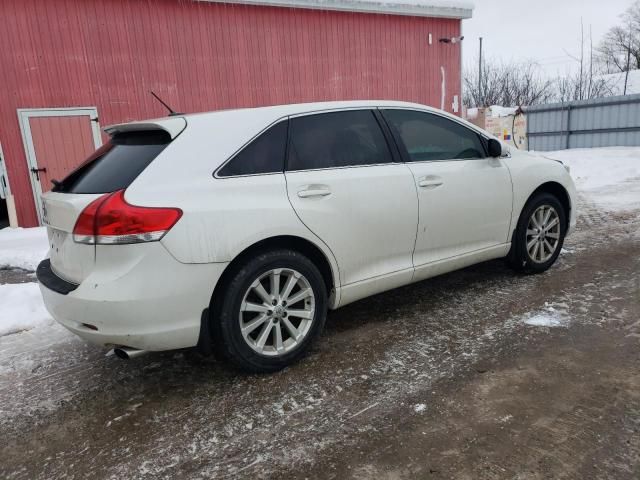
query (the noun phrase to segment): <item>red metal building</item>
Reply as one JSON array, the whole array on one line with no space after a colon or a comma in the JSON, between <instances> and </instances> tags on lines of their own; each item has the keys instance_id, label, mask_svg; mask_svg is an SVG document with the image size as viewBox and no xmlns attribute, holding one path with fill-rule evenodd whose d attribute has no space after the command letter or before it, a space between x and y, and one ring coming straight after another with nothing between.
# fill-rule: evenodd
<instances>
[{"instance_id":1,"label":"red metal building","mask_svg":"<svg viewBox=\"0 0 640 480\"><path fill-rule=\"evenodd\" d=\"M309 101L360 99L392 99L414 101L457 112L461 101L461 19L471 17L472 7L464 0L232 0L228 2L176 0L5 0L0 3L0 46L0 157L0 190L8 199L9 211L15 212L20 226L33 226L39 224L39 194L49 189L51 178L60 178L103 141L100 128L109 124L166 115L164 109L147 93L152 89L178 111L186 112Z\"/></svg>"}]
</instances>

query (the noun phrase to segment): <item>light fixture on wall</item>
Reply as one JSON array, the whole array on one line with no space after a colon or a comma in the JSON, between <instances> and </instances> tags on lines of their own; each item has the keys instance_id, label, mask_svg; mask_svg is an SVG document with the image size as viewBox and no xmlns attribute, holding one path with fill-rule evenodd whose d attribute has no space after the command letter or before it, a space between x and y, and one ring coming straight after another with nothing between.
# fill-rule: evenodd
<instances>
[{"instance_id":1,"label":"light fixture on wall","mask_svg":"<svg viewBox=\"0 0 640 480\"><path fill-rule=\"evenodd\" d=\"M439 41L441 43L451 43L453 44L461 42L463 39L464 41L464 36L460 36L458 37L444 38L440 38Z\"/></svg>"}]
</instances>

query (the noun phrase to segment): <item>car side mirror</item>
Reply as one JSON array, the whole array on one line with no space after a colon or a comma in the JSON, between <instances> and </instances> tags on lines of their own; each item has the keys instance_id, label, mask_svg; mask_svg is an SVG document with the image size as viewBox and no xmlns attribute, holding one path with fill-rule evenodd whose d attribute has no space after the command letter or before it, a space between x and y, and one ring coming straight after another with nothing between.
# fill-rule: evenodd
<instances>
[{"instance_id":1,"label":"car side mirror","mask_svg":"<svg viewBox=\"0 0 640 480\"><path fill-rule=\"evenodd\" d=\"M488 141L488 152L489 156L494 158L501 157L503 153L502 145L498 140L491 138Z\"/></svg>"}]
</instances>

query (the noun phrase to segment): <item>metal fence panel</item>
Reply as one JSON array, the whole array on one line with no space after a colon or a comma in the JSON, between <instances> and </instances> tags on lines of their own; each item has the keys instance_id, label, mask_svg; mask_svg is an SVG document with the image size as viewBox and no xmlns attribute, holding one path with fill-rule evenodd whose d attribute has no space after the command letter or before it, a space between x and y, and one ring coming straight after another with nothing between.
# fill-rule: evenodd
<instances>
[{"instance_id":1,"label":"metal fence panel","mask_svg":"<svg viewBox=\"0 0 640 480\"><path fill-rule=\"evenodd\" d=\"M536 106L526 108L528 145L530 150L546 151L573 148L583 148L613 146L640 146L640 94L635 95L621 96Z\"/></svg>"}]
</instances>

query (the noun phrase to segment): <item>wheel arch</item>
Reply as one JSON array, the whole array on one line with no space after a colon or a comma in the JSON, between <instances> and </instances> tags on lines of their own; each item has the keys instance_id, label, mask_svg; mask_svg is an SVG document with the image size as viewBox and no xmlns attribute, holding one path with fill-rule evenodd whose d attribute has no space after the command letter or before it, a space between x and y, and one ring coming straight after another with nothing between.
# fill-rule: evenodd
<instances>
[{"instance_id":1,"label":"wheel arch","mask_svg":"<svg viewBox=\"0 0 640 480\"><path fill-rule=\"evenodd\" d=\"M297 251L310 259L319 269L327 288L327 291L330 295L337 290L339 274L333 266L329 259L322 249L309 240L298 236L290 235L281 235L266 238L254 243L238 253L225 269L215 287L212 296L212 305L215 305L216 298L223 293L225 285L236 267L247 259L262 251L286 248Z\"/></svg>"},{"instance_id":2,"label":"wheel arch","mask_svg":"<svg viewBox=\"0 0 640 480\"><path fill-rule=\"evenodd\" d=\"M220 299L230 278L237 267L248 258L266 250L288 248L299 252L309 258L319 269L329 293L329 308L335 308L340 299L335 297L339 294L339 275L337 264L335 268L326 254L319 247L309 240L299 236L291 235L271 236L257 241L244 249L234 257L232 261L227 265L213 290L209 307L202 310L198 347L201 352L207 355L212 353L221 354L215 345L215 338L221 335L212 321L219 313L217 309L221 304Z\"/></svg>"},{"instance_id":3,"label":"wheel arch","mask_svg":"<svg viewBox=\"0 0 640 480\"><path fill-rule=\"evenodd\" d=\"M554 195L565 209L565 213L566 229L568 230L570 222L572 205L571 204L571 200L567 189L560 183L553 181L548 181L537 187L529 196L522 206L520 213L520 216L528 203L537 195L541 193L548 193Z\"/></svg>"}]
</instances>

